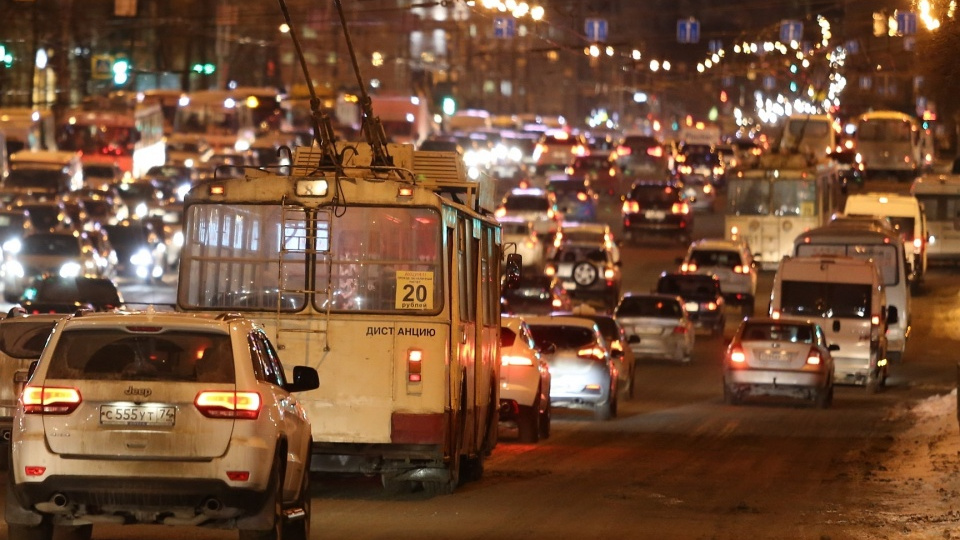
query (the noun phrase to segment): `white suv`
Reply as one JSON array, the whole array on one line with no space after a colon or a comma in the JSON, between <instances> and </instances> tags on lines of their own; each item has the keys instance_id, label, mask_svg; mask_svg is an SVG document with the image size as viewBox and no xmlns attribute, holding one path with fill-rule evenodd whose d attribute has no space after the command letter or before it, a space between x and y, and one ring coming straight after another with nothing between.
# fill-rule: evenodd
<instances>
[{"instance_id":1,"label":"white suv","mask_svg":"<svg viewBox=\"0 0 960 540\"><path fill-rule=\"evenodd\" d=\"M234 313L215 316L148 311L82 314L64 318L57 325L22 394L14 418L6 518L10 538L53 538L55 528L76 538L90 538L94 523L132 524L145 523L239 529L241 539L309 538L310 514L309 473L311 430L305 411L291 393L319 387L315 369L297 365L289 382L273 347L260 326Z\"/></svg>"},{"instance_id":2,"label":"white suv","mask_svg":"<svg viewBox=\"0 0 960 540\"><path fill-rule=\"evenodd\" d=\"M748 245L745 241L740 241L717 239L701 239L691 244L685 257L679 261L681 272L710 275L716 275L720 282L721 293L728 304L741 306L743 315L748 316L753 315L758 275L757 269Z\"/></svg>"}]
</instances>

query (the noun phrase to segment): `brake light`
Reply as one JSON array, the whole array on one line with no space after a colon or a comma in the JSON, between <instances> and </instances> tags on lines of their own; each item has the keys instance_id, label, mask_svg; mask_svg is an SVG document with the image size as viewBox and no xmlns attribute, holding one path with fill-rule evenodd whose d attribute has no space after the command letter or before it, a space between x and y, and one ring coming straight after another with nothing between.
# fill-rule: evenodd
<instances>
[{"instance_id":1,"label":"brake light","mask_svg":"<svg viewBox=\"0 0 960 540\"><path fill-rule=\"evenodd\" d=\"M749 266L743 265L736 265L734 268L734 272L740 274L749 274Z\"/></svg>"},{"instance_id":2,"label":"brake light","mask_svg":"<svg viewBox=\"0 0 960 540\"><path fill-rule=\"evenodd\" d=\"M678 202L673 204L671 207L671 212L674 214L680 214L685 215L689 214L689 205L685 202Z\"/></svg>"},{"instance_id":3,"label":"brake light","mask_svg":"<svg viewBox=\"0 0 960 540\"><path fill-rule=\"evenodd\" d=\"M562 305L562 301L558 298L554 298L551 302L552 307L556 308L560 308Z\"/></svg>"},{"instance_id":4,"label":"brake light","mask_svg":"<svg viewBox=\"0 0 960 540\"><path fill-rule=\"evenodd\" d=\"M702 189L705 194L707 194L712 193L713 189L713 186L709 184L705 184Z\"/></svg>"},{"instance_id":5,"label":"brake light","mask_svg":"<svg viewBox=\"0 0 960 540\"><path fill-rule=\"evenodd\" d=\"M681 266L681 271L684 272L694 272L696 271L698 267L696 263L690 262L688 263L683 263Z\"/></svg>"},{"instance_id":6,"label":"brake light","mask_svg":"<svg viewBox=\"0 0 960 540\"><path fill-rule=\"evenodd\" d=\"M423 351L418 349L410 349L407 353L407 362L408 382L422 382L422 369Z\"/></svg>"},{"instance_id":7,"label":"brake light","mask_svg":"<svg viewBox=\"0 0 960 540\"><path fill-rule=\"evenodd\" d=\"M556 217L556 213L553 209L549 209L547 212L547 215L549 219L555 219Z\"/></svg>"},{"instance_id":8,"label":"brake light","mask_svg":"<svg viewBox=\"0 0 960 540\"><path fill-rule=\"evenodd\" d=\"M602 348L594 346L581 349L577 352L578 357L601 361L606 358L605 352Z\"/></svg>"},{"instance_id":9,"label":"brake light","mask_svg":"<svg viewBox=\"0 0 960 540\"><path fill-rule=\"evenodd\" d=\"M745 363L746 359L745 353L743 351L739 346L731 348L729 355L729 359L731 363L737 364L741 364Z\"/></svg>"},{"instance_id":10,"label":"brake light","mask_svg":"<svg viewBox=\"0 0 960 540\"><path fill-rule=\"evenodd\" d=\"M620 156L626 156L631 155L632 151L633 150L629 147L625 146L618 146L616 150L616 153Z\"/></svg>"},{"instance_id":11,"label":"brake light","mask_svg":"<svg viewBox=\"0 0 960 540\"><path fill-rule=\"evenodd\" d=\"M687 327L682 325L678 325L676 326L675 326L672 333L675 334L683 335L687 333L688 331Z\"/></svg>"},{"instance_id":12,"label":"brake light","mask_svg":"<svg viewBox=\"0 0 960 540\"><path fill-rule=\"evenodd\" d=\"M36 477L37 476L42 476L45 472L47 467L39 466L24 466L24 472L26 476Z\"/></svg>"},{"instance_id":13,"label":"brake light","mask_svg":"<svg viewBox=\"0 0 960 540\"><path fill-rule=\"evenodd\" d=\"M521 356L505 355L501 357L501 362L503 366L533 366L533 359Z\"/></svg>"},{"instance_id":14,"label":"brake light","mask_svg":"<svg viewBox=\"0 0 960 540\"><path fill-rule=\"evenodd\" d=\"M710 302L706 304L706 306L707 310L712 311L713 311L717 310L718 306L719 305L715 302Z\"/></svg>"},{"instance_id":15,"label":"brake light","mask_svg":"<svg viewBox=\"0 0 960 540\"><path fill-rule=\"evenodd\" d=\"M42 414L63 415L72 413L82 401L81 396L78 389L70 387L45 387L26 386L21 395L21 399L24 406L24 414Z\"/></svg>"},{"instance_id":16,"label":"brake light","mask_svg":"<svg viewBox=\"0 0 960 540\"><path fill-rule=\"evenodd\" d=\"M663 157L663 148L658 146L654 147L649 147L646 152L649 156L656 157Z\"/></svg>"},{"instance_id":17,"label":"brake light","mask_svg":"<svg viewBox=\"0 0 960 540\"><path fill-rule=\"evenodd\" d=\"M586 193L582 192L578 192L576 196L577 200L581 202L584 202L588 200L588 196Z\"/></svg>"},{"instance_id":18,"label":"brake light","mask_svg":"<svg viewBox=\"0 0 960 540\"><path fill-rule=\"evenodd\" d=\"M622 206L623 213L628 214L634 214L639 212L640 207L638 202L633 200L625 200Z\"/></svg>"},{"instance_id":19,"label":"brake light","mask_svg":"<svg viewBox=\"0 0 960 540\"><path fill-rule=\"evenodd\" d=\"M552 265L547 265L544 270L544 274L549 277L552 277L556 275L556 268L555 266L551 264Z\"/></svg>"},{"instance_id":20,"label":"brake light","mask_svg":"<svg viewBox=\"0 0 960 540\"><path fill-rule=\"evenodd\" d=\"M195 398L195 407L205 416L212 418L235 419L257 419L261 408L261 398L259 393L253 392L207 391L200 391Z\"/></svg>"},{"instance_id":21,"label":"brake light","mask_svg":"<svg viewBox=\"0 0 960 540\"><path fill-rule=\"evenodd\" d=\"M820 365L821 359L820 353L817 349L811 348L811 349L805 362L809 365Z\"/></svg>"}]
</instances>

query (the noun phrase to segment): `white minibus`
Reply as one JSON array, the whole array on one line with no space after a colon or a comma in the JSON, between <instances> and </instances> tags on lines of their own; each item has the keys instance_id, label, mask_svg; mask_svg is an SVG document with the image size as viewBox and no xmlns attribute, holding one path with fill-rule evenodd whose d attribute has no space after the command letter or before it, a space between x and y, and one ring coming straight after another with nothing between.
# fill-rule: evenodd
<instances>
[{"instance_id":1,"label":"white minibus","mask_svg":"<svg viewBox=\"0 0 960 540\"><path fill-rule=\"evenodd\" d=\"M927 174L916 179L911 188L911 194L921 203L927 227L928 239L926 253L929 262L940 262L955 263L960 262L960 174Z\"/></svg>"}]
</instances>

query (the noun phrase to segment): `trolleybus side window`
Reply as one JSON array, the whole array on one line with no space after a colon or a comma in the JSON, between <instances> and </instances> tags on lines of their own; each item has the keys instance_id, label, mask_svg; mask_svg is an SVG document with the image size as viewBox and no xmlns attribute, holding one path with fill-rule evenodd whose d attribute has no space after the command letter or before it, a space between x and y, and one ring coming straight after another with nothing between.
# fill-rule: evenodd
<instances>
[{"instance_id":1,"label":"trolleybus side window","mask_svg":"<svg viewBox=\"0 0 960 540\"><path fill-rule=\"evenodd\" d=\"M496 255L495 231L489 224L482 224L483 239L482 254L482 298L485 303L483 321L485 326L497 325L496 314L499 310L499 299L495 293L498 289L494 280L499 278L499 270L496 265L500 258Z\"/></svg>"}]
</instances>

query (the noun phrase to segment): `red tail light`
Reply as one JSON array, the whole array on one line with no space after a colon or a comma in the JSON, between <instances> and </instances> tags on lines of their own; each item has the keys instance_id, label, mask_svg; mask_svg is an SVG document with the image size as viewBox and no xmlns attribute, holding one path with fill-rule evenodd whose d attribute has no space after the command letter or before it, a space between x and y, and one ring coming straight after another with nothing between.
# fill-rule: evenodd
<instances>
[{"instance_id":1,"label":"red tail light","mask_svg":"<svg viewBox=\"0 0 960 540\"><path fill-rule=\"evenodd\" d=\"M675 326L672 333L675 334L683 335L687 333L688 331L687 327L682 325L678 325L676 326Z\"/></svg>"},{"instance_id":2,"label":"red tail light","mask_svg":"<svg viewBox=\"0 0 960 540\"><path fill-rule=\"evenodd\" d=\"M819 365L822 359L820 353L817 349L811 348L806 360L806 364L811 365Z\"/></svg>"},{"instance_id":3,"label":"red tail light","mask_svg":"<svg viewBox=\"0 0 960 540\"><path fill-rule=\"evenodd\" d=\"M640 208L639 203L633 200L625 200L622 206L623 213L628 214L634 214L639 212Z\"/></svg>"},{"instance_id":4,"label":"red tail light","mask_svg":"<svg viewBox=\"0 0 960 540\"><path fill-rule=\"evenodd\" d=\"M683 263L681 266L681 271L686 272L694 272L696 271L698 267L696 263L690 262L688 263Z\"/></svg>"},{"instance_id":5,"label":"red tail light","mask_svg":"<svg viewBox=\"0 0 960 540\"><path fill-rule=\"evenodd\" d=\"M620 156L626 156L631 155L632 151L633 150L629 147L625 146L618 146L616 150L616 153Z\"/></svg>"},{"instance_id":6,"label":"red tail light","mask_svg":"<svg viewBox=\"0 0 960 540\"><path fill-rule=\"evenodd\" d=\"M82 401L81 396L78 389L70 387L44 387L26 386L23 391L21 397L25 414L42 414L63 415L72 413Z\"/></svg>"},{"instance_id":7,"label":"red tail light","mask_svg":"<svg viewBox=\"0 0 960 540\"><path fill-rule=\"evenodd\" d=\"M689 205L685 202L678 202L672 204L671 211L674 214L679 214L686 215L690 213Z\"/></svg>"},{"instance_id":8,"label":"red tail light","mask_svg":"<svg viewBox=\"0 0 960 540\"><path fill-rule=\"evenodd\" d=\"M589 347L578 350L578 357L601 361L606 358L605 352L602 348L598 347Z\"/></svg>"},{"instance_id":9,"label":"red tail light","mask_svg":"<svg viewBox=\"0 0 960 540\"><path fill-rule=\"evenodd\" d=\"M422 382L422 366L423 354L422 350L416 349L409 349L407 355L407 362L408 382Z\"/></svg>"},{"instance_id":10,"label":"red tail light","mask_svg":"<svg viewBox=\"0 0 960 540\"><path fill-rule=\"evenodd\" d=\"M647 148L647 153L649 156L656 157L662 157L663 155L663 148L661 147L657 146L655 147L651 147Z\"/></svg>"},{"instance_id":11,"label":"red tail light","mask_svg":"<svg viewBox=\"0 0 960 540\"><path fill-rule=\"evenodd\" d=\"M262 403L260 394L255 392L206 391L200 391L195 398L195 407L205 416L212 418L237 419L254 419L258 418Z\"/></svg>"},{"instance_id":12,"label":"red tail light","mask_svg":"<svg viewBox=\"0 0 960 540\"><path fill-rule=\"evenodd\" d=\"M745 353L743 351L739 346L736 346L731 349L729 353L729 359L732 364L741 364L745 363L746 359Z\"/></svg>"}]
</instances>

